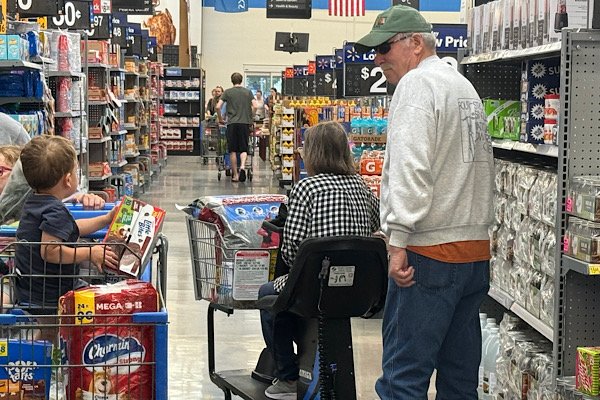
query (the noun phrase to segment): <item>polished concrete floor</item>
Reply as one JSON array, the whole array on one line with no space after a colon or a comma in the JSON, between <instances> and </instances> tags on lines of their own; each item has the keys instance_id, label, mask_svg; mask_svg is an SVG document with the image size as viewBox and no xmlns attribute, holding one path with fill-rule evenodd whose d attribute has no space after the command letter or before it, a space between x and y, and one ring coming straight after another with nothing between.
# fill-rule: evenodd
<instances>
[{"instance_id":1,"label":"polished concrete floor","mask_svg":"<svg viewBox=\"0 0 600 400\"><path fill-rule=\"evenodd\" d=\"M162 231L169 239L168 266L167 304L169 316L169 399L223 399L223 392L211 382L208 372L207 339L207 302L195 300L193 286L189 246L184 214L175 208L175 203L184 205L201 196L217 194L276 193L281 192L267 163L262 162L257 156L254 160L254 178L252 182L234 183L225 178L218 182L216 164L203 165L201 157L181 157L170 156L166 166L141 198L166 210L167 214ZM231 317L219 312L215 316L216 370L244 369L253 367L264 344L260 329L259 313L253 310L236 312ZM369 320L357 319L352 322L353 334L357 393L359 399L376 399L374 384L381 371L381 320Z\"/></svg>"}]
</instances>

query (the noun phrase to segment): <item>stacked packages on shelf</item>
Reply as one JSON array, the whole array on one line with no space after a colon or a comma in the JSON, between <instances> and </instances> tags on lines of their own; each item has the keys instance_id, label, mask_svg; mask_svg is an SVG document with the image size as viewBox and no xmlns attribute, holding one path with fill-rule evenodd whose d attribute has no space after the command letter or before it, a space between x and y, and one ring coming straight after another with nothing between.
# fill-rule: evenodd
<instances>
[{"instance_id":1,"label":"stacked packages on shelf","mask_svg":"<svg viewBox=\"0 0 600 400\"><path fill-rule=\"evenodd\" d=\"M563 240L563 253L588 263L600 263L600 177L596 176L577 176L570 179L569 186L565 207L566 212L571 215L568 221L568 227Z\"/></svg>"},{"instance_id":2,"label":"stacked packages on shelf","mask_svg":"<svg viewBox=\"0 0 600 400\"><path fill-rule=\"evenodd\" d=\"M554 171L534 168L496 159L496 178L495 223L491 230L492 244L491 285L511 294L516 302L548 326L552 327L554 318L554 288L556 240L554 228L555 223L557 175Z\"/></svg>"}]
</instances>

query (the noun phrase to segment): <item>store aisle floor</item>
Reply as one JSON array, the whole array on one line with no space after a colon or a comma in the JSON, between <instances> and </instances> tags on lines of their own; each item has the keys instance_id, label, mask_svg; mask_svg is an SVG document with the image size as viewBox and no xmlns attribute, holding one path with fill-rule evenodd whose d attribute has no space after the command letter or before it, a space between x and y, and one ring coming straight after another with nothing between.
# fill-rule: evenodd
<instances>
[{"instance_id":1,"label":"store aisle floor","mask_svg":"<svg viewBox=\"0 0 600 400\"><path fill-rule=\"evenodd\" d=\"M169 399L223 399L223 392L211 382L208 373L206 314L208 304L204 301L196 301L194 295L188 239L184 214L175 208L175 203L186 204L203 195L218 194L280 193L279 188L267 163L263 163L257 156L254 160L255 172L253 182L232 183L224 176L221 182L217 181L217 172L215 164L204 166L200 157L178 157L170 156L166 167L141 198L168 211L162 231L169 239L168 267L167 304L170 324L169 333ZM261 335L258 311L236 311L230 318L218 312L215 319L216 363L217 370L253 368L264 343ZM355 319L352 325L354 338L357 390L359 399L376 399L374 384L381 370L381 320L367 320Z\"/></svg>"}]
</instances>

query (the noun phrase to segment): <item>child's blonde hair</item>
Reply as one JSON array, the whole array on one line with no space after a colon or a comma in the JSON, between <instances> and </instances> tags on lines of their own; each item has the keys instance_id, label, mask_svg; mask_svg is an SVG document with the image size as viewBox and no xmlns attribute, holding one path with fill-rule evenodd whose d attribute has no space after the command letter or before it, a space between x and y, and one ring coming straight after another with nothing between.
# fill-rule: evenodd
<instances>
[{"instance_id":1,"label":"child's blonde hair","mask_svg":"<svg viewBox=\"0 0 600 400\"><path fill-rule=\"evenodd\" d=\"M18 159L21 152L21 148L20 146L12 145L3 145L5 146L0 146L0 157L4 158L5 162L6 162L12 166L16 163Z\"/></svg>"}]
</instances>

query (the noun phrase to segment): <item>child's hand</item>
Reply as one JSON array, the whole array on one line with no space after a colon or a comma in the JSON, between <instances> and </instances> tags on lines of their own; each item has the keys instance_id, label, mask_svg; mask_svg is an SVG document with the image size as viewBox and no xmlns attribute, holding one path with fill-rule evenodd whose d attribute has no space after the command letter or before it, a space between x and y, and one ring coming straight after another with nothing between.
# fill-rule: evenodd
<instances>
[{"instance_id":1,"label":"child's hand","mask_svg":"<svg viewBox=\"0 0 600 400\"><path fill-rule=\"evenodd\" d=\"M106 221L105 219L106 223L105 225L110 225L114 219L115 216L117 212L118 208L116 205L110 212L105 215Z\"/></svg>"},{"instance_id":2,"label":"child's hand","mask_svg":"<svg viewBox=\"0 0 600 400\"><path fill-rule=\"evenodd\" d=\"M117 255L113 252L109 246L102 245L98 245L91 248L91 254L90 261L97 267L98 271L103 272L103 265L109 266L114 269L118 269L118 259Z\"/></svg>"}]
</instances>

